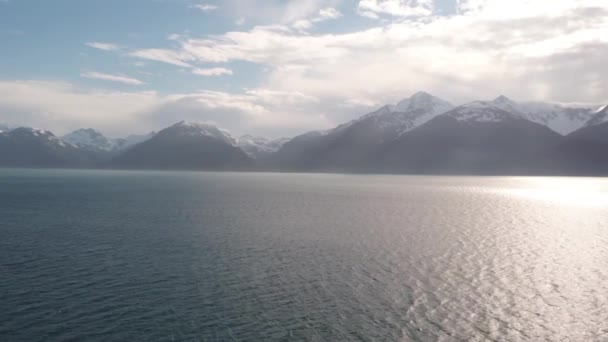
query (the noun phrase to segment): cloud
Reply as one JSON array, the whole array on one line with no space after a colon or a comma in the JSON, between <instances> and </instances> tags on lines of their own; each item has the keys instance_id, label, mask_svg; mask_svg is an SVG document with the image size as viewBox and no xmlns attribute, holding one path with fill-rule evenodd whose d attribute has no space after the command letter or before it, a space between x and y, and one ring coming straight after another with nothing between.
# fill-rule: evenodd
<instances>
[{"instance_id":1,"label":"cloud","mask_svg":"<svg viewBox=\"0 0 608 342\"><path fill-rule=\"evenodd\" d=\"M144 133L149 131L142 119L143 114L163 102L162 98L154 92L124 92L80 89L67 82L51 81L36 81L20 80L18 81L0 81L0 93L4 95L0 97L0 121L4 121L14 125L21 125L47 128L58 134L64 134L75 129L85 127L95 127L112 134L123 135L134 133ZM137 126L142 125L142 130Z\"/></svg>"},{"instance_id":2,"label":"cloud","mask_svg":"<svg viewBox=\"0 0 608 342\"><path fill-rule=\"evenodd\" d=\"M161 129L181 120L214 122L236 135L248 133L262 134L276 137L294 134L313 129L329 127L334 124L322 115L312 115L308 110L311 106L323 106L317 99L297 92L283 91L276 91L260 88L240 93L231 93L211 91L164 95L152 91L136 92L124 92L82 88L66 82L34 81L22 80L20 81L0 81L0 122L6 122L14 126L22 125L47 128L60 135L82 127L94 127L111 136L115 137Z\"/></svg>"},{"instance_id":3,"label":"cloud","mask_svg":"<svg viewBox=\"0 0 608 342\"><path fill-rule=\"evenodd\" d=\"M85 72L81 73L81 77L92 79L96 79L101 80L121 83L129 85L141 85L145 84L145 83L137 79L129 77L122 75L109 74L97 72Z\"/></svg>"},{"instance_id":4,"label":"cloud","mask_svg":"<svg viewBox=\"0 0 608 342\"><path fill-rule=\"evenodd\" d=\"M380 18L379 15L374 12L370 11L359 10L359 12L358 12L360 16L372 19L378 19Z\"/></svg>"},{"instance_id":5,"label":"cloud","mask_svg":"<svg viewBox=\"0 0 608 342\"><path fill-rule=\"evenodd\" d=\"M233 71L229 69L223 68L196 68L192 70L193 74L201 76L216 76L229 75L233 75Z\"/></svg>"},{"instance_id":6,"label":"cloud","mask_svg":"<svg viewBox=\"0 0 608 342\"><path fill-rule=\"evenodd\" d=\"M328 20L337 19L341 17L342 17L342 13L336 9L331 7L328 8L320 9L319 14L317 21Z\"/></svg>"},{"instance_id":7,"label":"cloud","mask_svg":"<svg viewBox=\"0 0 608 342\"><path fill-rule=\"evenodd\" d=\"M318 97L335 97L343 101L354 98L362 98L386 101L396 100L420 89L434 92L455 102L460 102L507 92L522 99L599 102L604 101L599 94L608 81L606 68L592 68L588 62L601 57L602 47L608 44L608 2L593 0L556 0L550 9L545 8L546 2L539 0L515 0L507 2L494 0L462 0L459 4L459 14L451 16L432 16L422 20L401 20L354 32L310 35L287 29L283 26L258 26L246 31L235 31L203 37L185 37L175 42L181 45L173 53L187 57L191 63L227 63L241 61L257 64L267 69L264 87L277 90L289 89ZM366 8L406 15L400 7L388 7L380 2L372 2ZM567 69L582 86L572 90L572 79L562 79L550 75L559 75ZM557 63L557 57L566 53L577 55L576 64ZM310 27L312 19L303 19L295 25L303 30ZM597 75L591 83L581 76L590 74ZM420 7L428 2L410 2L406 4ZM509 11L510 7L519 8L520 12ZM571 88L569 93L562 91L566 87ZM593 49L584 47L593 44Z\"/></svg>"},{"instance_id":8,"label":"cloud","mask_svg":"<svg viewBox=\"0 0 608 342\"><path fill-rule=\"evenodd\" d=\"M108 51L116 51L121 49L118 45L110 43L96 42L88 42L84 44L90 47L101 50Z\"/></svg>"},{"instance_id":9,"label":"cloud","mask_svg":"<svg viewBox=\"0 0 608 342\"><path fill-rule=\"evenodd\" d=\"M275 25L260 25L216 35L178 35L170 42L174 48L154 48L127 52L134 58L166 63L194 71L212 63L248 63L263 71L258 85L252 88L233 92L198 91L193 93L164 95L148 92L108 92L76 88L72 85L25 81L0 83L0 113L15 113L10 117L33 123L51 123L52 127L90 126L104 128L113 133L155 129L182 119L212 121L234 132L267 134L277 136L301 133L307 130L328 128L368 112L385 103L393 103L419 90L425 90L458 104L477 99L491 99L504 92L518 100L541 100L565 102L608 103L608 70L605 66L605 57L608 53L608 3L603 0L554 0L549 7L545 0L460 0L456 15L409 17L401 10L374 2L378 7L368 6L369 13L380 18L391 16L391 22L373 21L373 27L335 33L307 33L291 27L296 22L303 19L313 25L313 19L321 16L321 9L337 8L337 2L303 0L299 2L270 0L261 4L261 13L275 18ZM242 3L244 12L234 14L255 23L246 11L256 12L250 0L226 1L221 6ZM423 2L397 2L419 7ZM269 3L276 5L268 10Z\"/></svg>"},{"instance_id":10,"label":"cloud","mask_svg":"<svg viewBox=\"0 0 608 342\"><path fill-rule=\"evenodd\" d=\"M295 21L292 25L293 28L300 31L304 31L309 29L313 27L314 23L322 22L324 21L337 19L342 17L342 13L334 8L330 7L326 8L320 9L316 16L309 19L302 19Z\"/></svg>"},{"instance_id":11,"label":"cloud","mask_svg":"<svg viewBox=\"0 0 608 342\"><path fill-rule=\"evenodd\" d=\"M295 22L292 26L294 28L298 30L305 30L310 29L313 25L313 23L309 20L302 19Z\"/></svg>"},{"instance_id":12,"label":"cloud","mask_svg":"<svg viewBox=\"0 0 608 342\"><path fill-rule=\"evenodd\" d=\"M218 9L218 6L210 4L199 4L191 6L203 12L208 13L214 11Z\"/></svg>"},{"instance_id":13,"label":"cloud","mask_svg":"<svg viewBox=\"0 0 608 342\"><path fill-rule=\"evenodd\" d=\"M359 0L358 9L359 14L366 17L375 19L379 17L379 14L383 14L398 17L417 17L428 16L433 13L433 0ZM478 0L470 0L473 1L480 1Z\"/></svg>"},{"instance_id":14,"label":"cloud","mask_svg":"<svg viewBox=\"0 0 608 342\"><path fill-rule=\"evenodd\" d=\"M141 50L136 50L129 53L130 56L142 59L150 60L174 65L184 67L193 67L188 62L193 60L193 58L187 54L182 52L177 52L172 50L166 49L143 49Z\"/></svg>"}]
</instances>

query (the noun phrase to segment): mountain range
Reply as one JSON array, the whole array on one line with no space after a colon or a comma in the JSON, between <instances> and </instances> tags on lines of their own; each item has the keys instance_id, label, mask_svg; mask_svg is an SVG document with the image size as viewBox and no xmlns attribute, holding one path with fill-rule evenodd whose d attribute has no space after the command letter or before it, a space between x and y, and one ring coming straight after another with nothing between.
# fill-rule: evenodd
<instances>
[{"instance_id":1,"label":"mountain range","mask_svg":"<svg viewBox=\"0 0 608 342\"><path fill-rule=\"evenodd\" d=\"M110 139L94 129L80 129L59 138L49 131L24 127L12 129L0 124L0 167L93 167L139 169L244 170L312 172L366 172L422 174L509 174L608 175L608 105L601 108L574 107L538 102L516 102L502 95L491 101L476 101L459 106L424 92L418 92L394 105L386 105L366 115L328 130L309 132L295 137L275 140L251 135L234 138L227 132L208 124L181 122L154 133L120 139Z\"/></svg>"}]
</instances>

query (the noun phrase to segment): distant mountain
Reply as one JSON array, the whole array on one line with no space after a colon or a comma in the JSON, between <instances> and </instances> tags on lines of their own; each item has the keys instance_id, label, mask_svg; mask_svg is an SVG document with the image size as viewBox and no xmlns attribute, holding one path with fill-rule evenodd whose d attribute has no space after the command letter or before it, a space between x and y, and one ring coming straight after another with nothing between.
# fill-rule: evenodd
<instances>
[{"instance_id":1,"label":"distant mountain","mask_svg":"<svg viewBox=\"0 0 608 342\"><path fill-rule=\"evenodd\" d=\"M144 135L130 135L124 138L113 139L113 143L116 151L124 151L138 144L146 141L152 138L157 132L151 132Z\"/></svg>"},{"instance_id":2,"label":"distant mountain","mask_svg":"<svg viewBox=\"0 0 608 342\"><path fill-rule=\"evenodd\" d=\"M561 142L562 136L543 125L529 121L521 115L504 110L494 102L477 101L456 108L431 120L425 124L393 141L387 142L376 151L369 163L369 170L385 172L424 174L523 174L536 172L537 167L532 167L534 154L538 151L545 150Z\"/></svg>"},{"instance_id":3,"label":"distant mountain","mask_svg":"<svg viewBox=\"0 0 608 342\"><path fill-rule=\"evenodd\" d=\"M311 132L297 137L285 143L280 150L271 157L271 167L284 170L331 170L336 171L357 169L363 167L371 154L382 144L391 141L412 130L453 107L450 103L424 92L419 92L399 102L397 106L385 106L360 118L339 126L329 131L317 132Z\"/></svg>"},{"instance_id":4,"label":"distant mountain","mask_svg":"<svg viewBox=\"0 0 608 342\"><path fill-rule=\"evenodd\" d=\"M87 165L88 160L80 151L77 147L63 141L47 130L21 127L6 132L0 133L0 166L17 167L75 167Z\"/></svg>"},{"instance_id":5,"label":"distant mountain","mask_svg":"<svg viewBox=\"0 0 608 342\"><path fill-rule=\"evenodd\" d=\"M238 146L244 151L251 157L257 159L264 158L273 153L279 150L285 142L291 140L287 138L275 139L271 139L264 137L249 135L243 135L238 140Z\"/></svg>"},{"instance_id":6,"label":"distant mountain","mask_svg":"<svg viewBox=\"0 0 608 342\"><path fill-rule=\"evenodd\" d=\"M568 134L584 126L592 117L594 113L594 109L589 107L569 107L557 104L538 102L516 102L502 95L491 102L496 106L508 112L518 114L529 120L546 126L563 135Z\"/></svg>"},{"instance_id":7,"label":"distant mountain","mask_svg":"<svg viewBox=\"0 0 608 342\"><path fill-rule=\"evenodd\" d=\"M538 158L546 161L546 166L542 173L551 174L551 173L560 174L589 175L608 175L608 105L599 110L586 126L566 136L559 145L540 154Z\"/></svg>"},{"instance_id":8,"label":"distant mountain","mask_svg":"<svg viewBox=\"0 0 608 342\"><path fill-rule=\"evenodd\" d=\"M95 152L110 152L116 149L116 144L101 133L91 128L86 129L79 129L61 137L62 140L75 146L83 150Z\"/></svg>"},{"instance_id":9,"label":"distant mountain","mask_svg":"<svg viewBox=\"0 0 608 342\"><path fill-rule=\"evenodd\" d=\"M424 92L418 92L394 105L387 105L361 117L328 130L311 132L288 139L275 140L246 134L238 139L210 124L181 122L155 133L135 135L122 139L109 139L94 129L79 129L60 138L45 130L26 128L9 129L6 125L0 125L0 166L19 167L106 167L144 169L232 170L268 170L291 171L419 173L426 174L521 174L608 175L608 106L596 109L537 102L516 102L504 96L488 101L475 101L456 107L446 101Z\"/></svg>"},{"instance_id":10,"label":"distant mountain","mask_svg":"<svg viewBox=\"0 0 608 342\"><path fill-rule=\"evenodd\" d=\"M211 125L198 123L180 122L159 132L151 138L130 148L112 160L111 165L115 167L141 169L175 169L198 170L239 170L251 167L253 160L237 146L236 140L226 133Z\"/></svg>"}]
</instances>

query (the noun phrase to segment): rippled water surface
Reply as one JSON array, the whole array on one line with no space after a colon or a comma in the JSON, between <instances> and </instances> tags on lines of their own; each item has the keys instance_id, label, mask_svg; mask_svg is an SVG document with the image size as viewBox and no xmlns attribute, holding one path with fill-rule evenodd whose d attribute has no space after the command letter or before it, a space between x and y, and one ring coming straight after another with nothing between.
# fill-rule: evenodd
<instances>
[{"instance_id":1,"label":"rippled water surface","mask_svg":"<svg viewBox=\"0 0 608 342\"><path fill-rule=\"evenodd\" d=\"M0 170L0 341L489 341L608 341L608 180L588 178L504 178L141 172L92 171Z\"/></svg>"}]
</instances>

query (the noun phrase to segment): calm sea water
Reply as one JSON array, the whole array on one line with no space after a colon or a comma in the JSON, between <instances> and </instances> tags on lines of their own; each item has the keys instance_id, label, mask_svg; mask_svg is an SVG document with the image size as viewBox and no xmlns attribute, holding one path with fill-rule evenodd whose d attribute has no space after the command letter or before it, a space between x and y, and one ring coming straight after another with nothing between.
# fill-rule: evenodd
<instances>
[{"instance_id":1,"label":"calm sea water","mask_svg":"<svg viewBox=\"0 0 608 342\"><path fill-rule=\"evenodd\" d=\"M0 341L608 341L608 179L554 178L437 177L90 171L0 170Z\"/></svg>"}]
</instances>

